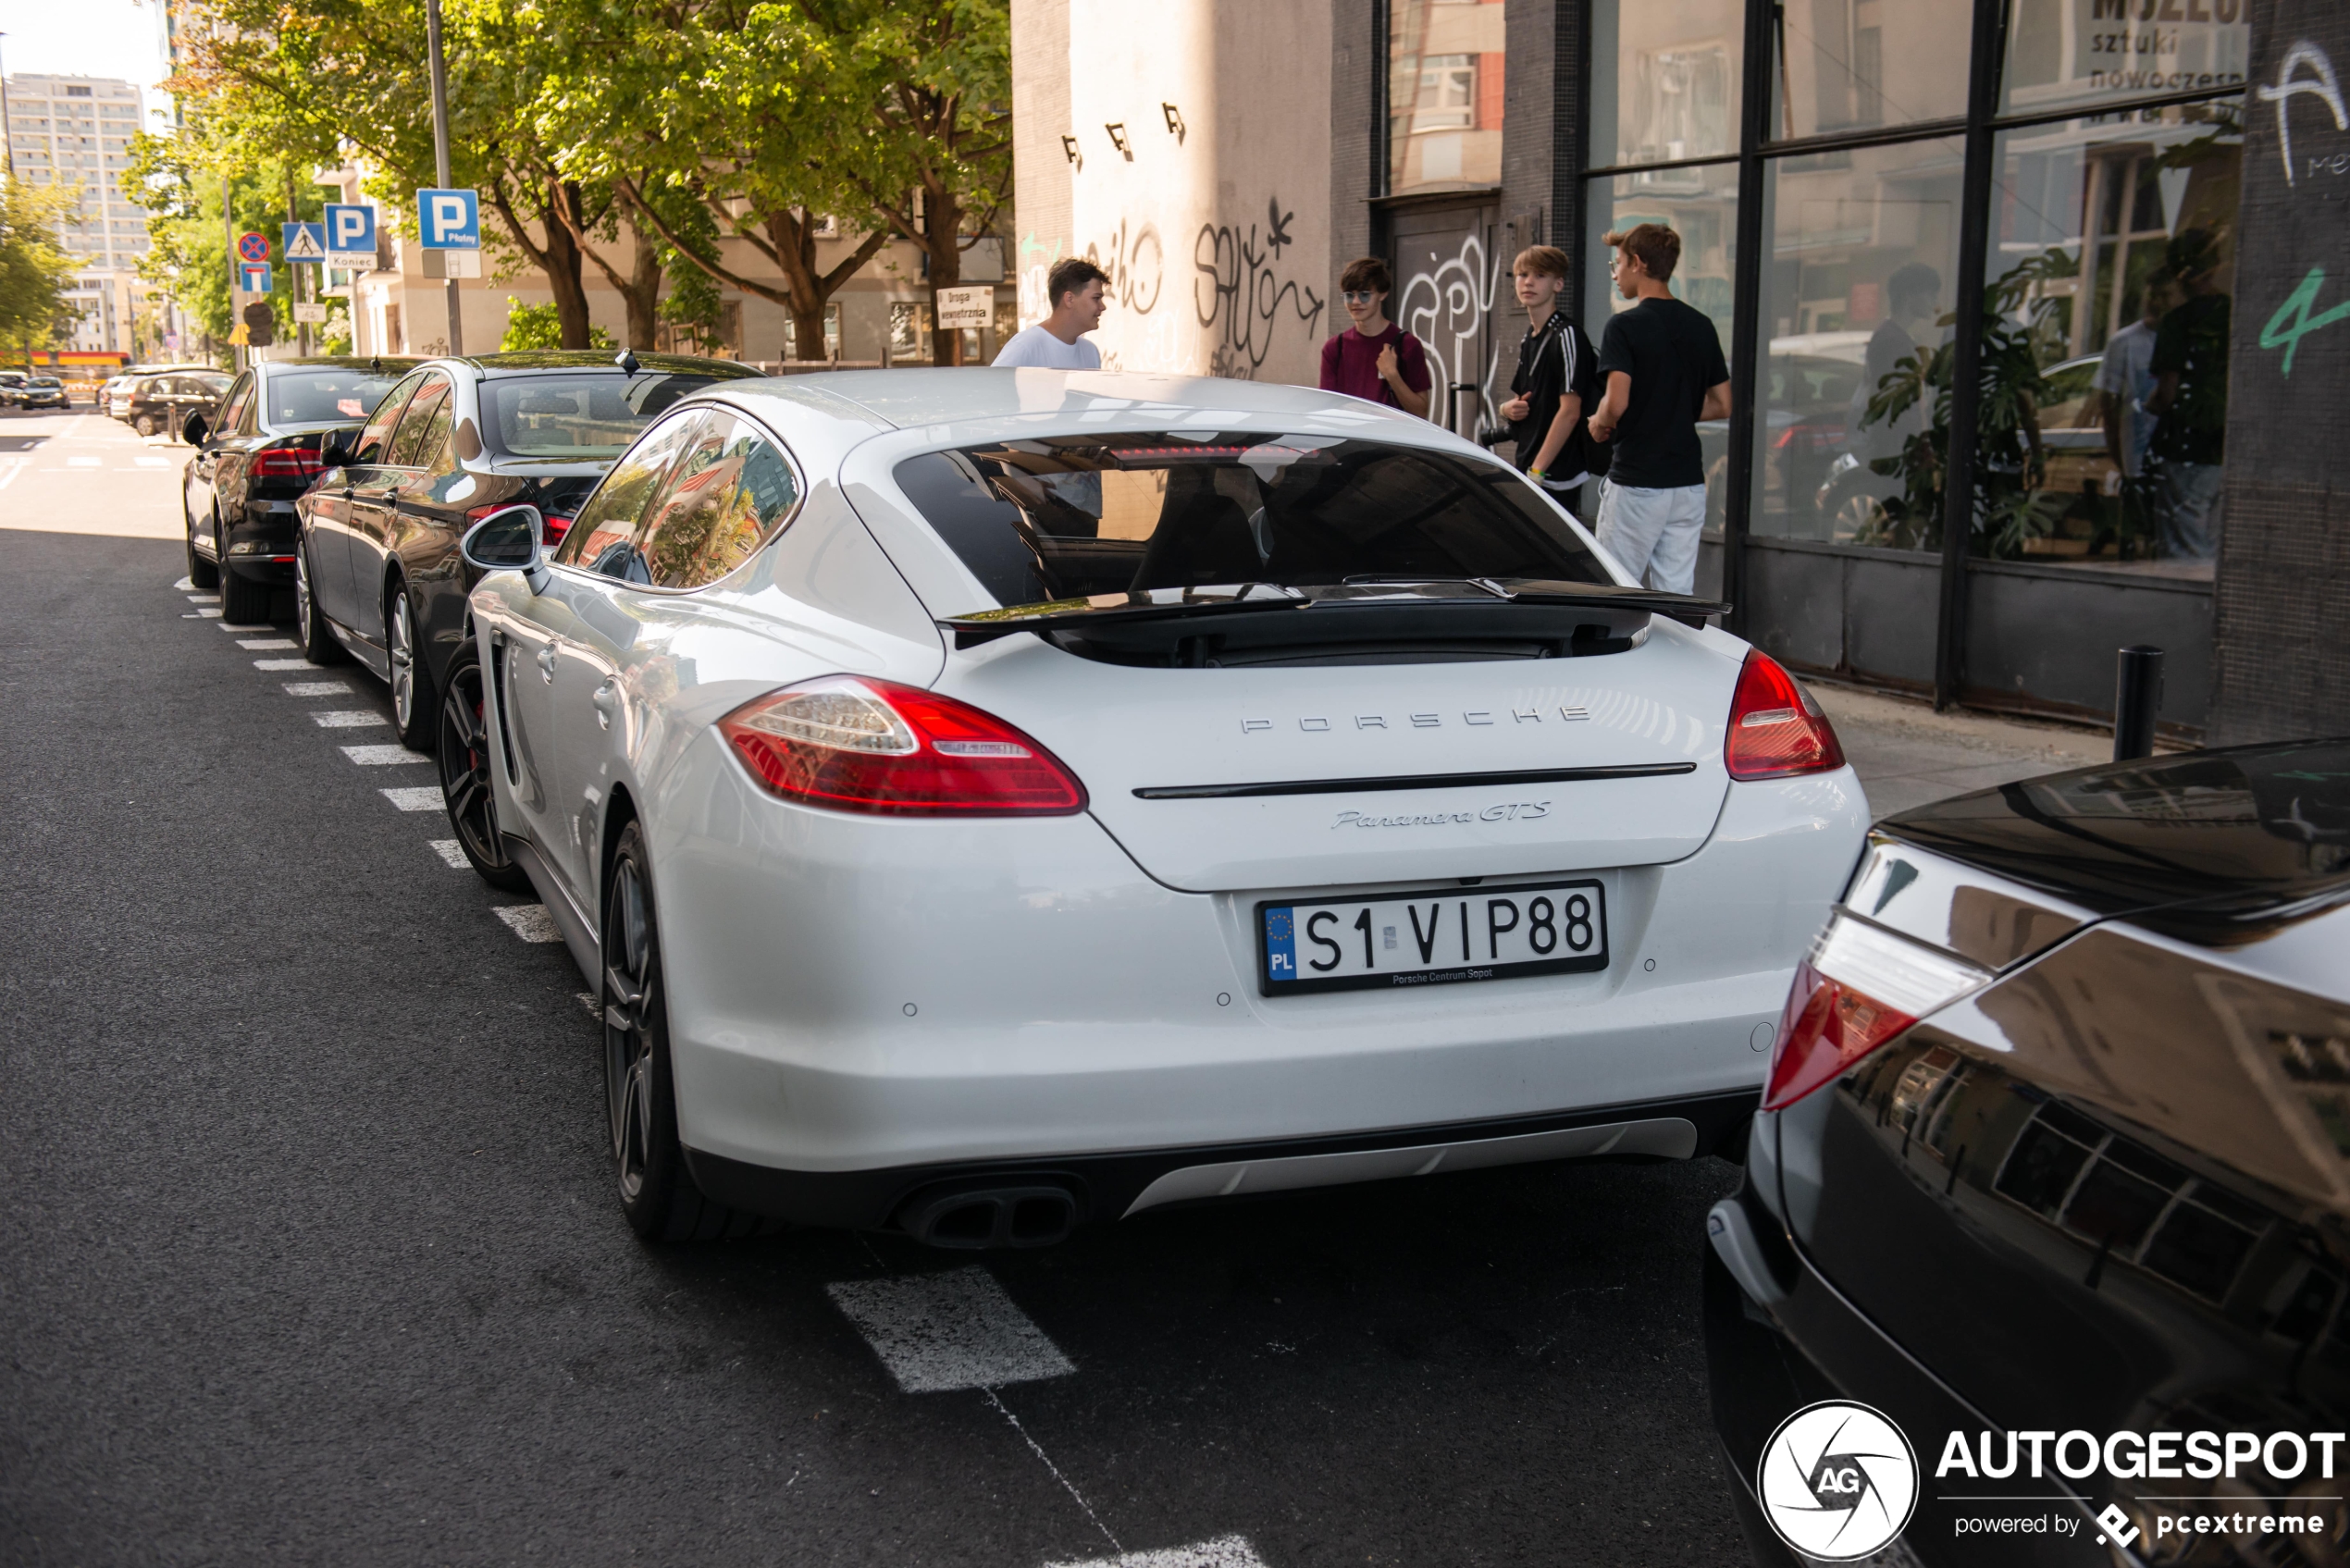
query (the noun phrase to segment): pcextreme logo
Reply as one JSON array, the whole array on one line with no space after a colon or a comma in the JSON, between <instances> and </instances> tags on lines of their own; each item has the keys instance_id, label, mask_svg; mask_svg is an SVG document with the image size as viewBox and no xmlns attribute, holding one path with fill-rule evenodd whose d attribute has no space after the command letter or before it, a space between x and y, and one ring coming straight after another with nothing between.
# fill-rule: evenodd
<instances>
[{"instance_id":1,"label":"pcextreme logo","mask_svg":"<svg viewBox=\"0 0 2350 1568\"><path fill-rule=\"evenodd\" d=\"M1797 1411L1778 1426L1764 1447L1758 1468L1757 1491L1765 1516L1779 1537L1799 1553L1824 1562L1849 1562L1880 1550L1901 1534L1914 1511L1919 1490L1919 1464L1908 1438L1891 1420L1870 1406L1844 1401L1824 1401Z\"/></svg>"}]
</instances>

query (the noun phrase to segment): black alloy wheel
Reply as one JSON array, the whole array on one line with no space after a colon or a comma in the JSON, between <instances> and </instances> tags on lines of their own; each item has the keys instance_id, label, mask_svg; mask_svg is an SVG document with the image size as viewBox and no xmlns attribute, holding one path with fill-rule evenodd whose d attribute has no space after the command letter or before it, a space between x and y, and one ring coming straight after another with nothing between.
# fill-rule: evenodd
<instances>
[{"instance_id":1,"label":"black alloy wheel","mask_svg":"<svg viewBox=\"0 0 2350 1568\"><path fill-rule=\"evenodd\" d=\"M710 1240L758 1233L763 1222L707 1200L686 1167L678 1128L666 1019L660 945L643 833L633 821L623 830L611 864L602 935L601 1005L609 1126L615 1177L624 1217L639 1237L650 1241Z\"/></svg>"},{"instance_id":2,"label":"black alloy wheel","mask_svg":"<svg viewBox=\"0 0 2350 1568\"><path fill-rule=\"evenodd\" d=\"M326 666L347 662L350 656L327 623L312 590L306 537L298 537L296 547L296 630L305 661L315 665Z\"/></svg>"},{"instance_id":3,"label":"black alloy wheel","mask_svg":"<svg viewBox=\"0 0 2350 1568\"><path fill-rule=\"evenodd\" d=\"M385 616L390 680L399 742L409 750L429 753L433 747L437 728L431 680L416 641L414 614L403 585L395 582L388 593Z\"/></svg>"},{"instance_id":4,"label":"black alloy wheel","mask_svg":"<svg viewBox=\"0 0 2350 1568\"><path fill-rule=\"evenodd\" d=\"M446 809L462 850L476 874L491 886L515 893L532 892L528 876L506 851L498 825L491 775L493 747L485 723L484 678L476 651L469 640L451 661L439 708L437 758Z\"/></svg>"}]
</instances>

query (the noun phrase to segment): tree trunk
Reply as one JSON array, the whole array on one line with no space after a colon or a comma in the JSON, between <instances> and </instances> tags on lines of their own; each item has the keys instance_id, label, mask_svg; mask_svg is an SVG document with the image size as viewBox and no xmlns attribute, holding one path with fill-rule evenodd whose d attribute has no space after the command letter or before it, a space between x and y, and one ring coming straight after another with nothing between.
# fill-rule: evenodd
<instances>
[{"instance_id":1,"label":"tree trunk","mask_svg":"<svg viewBox=\"0 0 2350 1568\"><path fill-rule=\"evenodd\" d=\"M590 347L590 312L583 277L583 255L570 228L556 212L550 211L541 222L545 233L544 267L556 305L563 346L566 349L585 350ZM563 203L568 214L575 216L579 201L577 186L567 183L552 183L549 192L550 204Z\"/></svg>"},{"instance_id":2,"label":"tree trunk","mask_svg":"<svg viewBox=\"0 0 2350 1568\"><path fill-rule=\"evenodd\" d=\"M946 330L937 326L936 290L959 285L960 258L959 231L962 211L959 194L940 185L926 184L921 193L925 241L933 295L933 365L961 365L962 329Z\"/></svg>"},{"instance_id":3,"label":"tree trunk","mask_svg":"<svg viewBox=\"0 0 2350 1568\"><path fill-rule=\"evenodd\" d=\"M618 285L625 305L627 347L649 352L658 343L658 307L664 273L659 238L640 219L632 206L628 214L633 250L632 269L626 280Z\"/></svg>"}]
</instances>

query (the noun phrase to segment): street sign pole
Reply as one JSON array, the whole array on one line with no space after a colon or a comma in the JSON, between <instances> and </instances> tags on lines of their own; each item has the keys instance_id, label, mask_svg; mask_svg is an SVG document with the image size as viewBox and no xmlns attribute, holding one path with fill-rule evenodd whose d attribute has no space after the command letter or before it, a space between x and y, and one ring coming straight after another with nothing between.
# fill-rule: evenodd
<instances>
[{"instance_id":1,"label":"street sign pole","mask_svg":"<svg viewBox=\"0 0 2350 1568\"><path fill-rule=\"evenodd\" d=\"M224 250L229 273L231 332L241 317L238 296L241 279L237 244L237 230L234 216L230 177L224 175L222 184L224 225ZM238 369L244 369L249 358L241 352L232 352Z\"/></svg>"},{"instance_id":2,"label":"street sign pole","mask_svg":"<svg viewBox=\"0 0 2350 1568\"><path fill-rule=\"evenodd\" d=\"M437 181L444 189L451 185L445 72L441 37L439 0L427 0L427 21ZM460 284L454 278L444 279L450 354L463 355Z\"/></svg>"}]
</instances>

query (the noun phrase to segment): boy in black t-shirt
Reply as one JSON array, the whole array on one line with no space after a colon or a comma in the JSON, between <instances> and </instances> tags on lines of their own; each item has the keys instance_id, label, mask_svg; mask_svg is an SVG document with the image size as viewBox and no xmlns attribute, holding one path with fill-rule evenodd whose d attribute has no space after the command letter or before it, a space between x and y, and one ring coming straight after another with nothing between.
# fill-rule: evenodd
<instances>
[{"instance_id":1,"label":"boy in black t-shirt","mask_svg":"<svg viewBox=\"0 0 2350 1568\"><path fill-rule=\"evenodd\" d=\"M1620 563L1652 588L1690 593L1707 500L1697 422L1728 417L1729 377L1712 320L1671 295L1667 283L1681 255L1680 236L1660 225L1643 223L1604 238L1614 250L1613 267L1618 292L1636 305L1611 317L1602 334L1599 368L1606 389L1589 424L1592 438L1614 446L1599 507L1595 537Z\"/></svg>"},{"instance_id":2,"label":"boy in black t-shirt","mask_svg":"<svg viewBox=\"0 0 2350 1568\"><path fill-rule=\"evenodd\" d=\"M1571 510L1573 497L1589 476L1591 449L1581 428L1583 414L1595 403L1598 389L1596 355L1582 330L1557 304L1567 279L1567 256L1552 246L1531 246L1518 253L1513 264L1515 292L1528 315L1529 328L1520 343L1516 371L1510 385L1514 395L1499 411L1510 423L1515 465Z\"/></svg>"}]
</instances>

